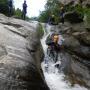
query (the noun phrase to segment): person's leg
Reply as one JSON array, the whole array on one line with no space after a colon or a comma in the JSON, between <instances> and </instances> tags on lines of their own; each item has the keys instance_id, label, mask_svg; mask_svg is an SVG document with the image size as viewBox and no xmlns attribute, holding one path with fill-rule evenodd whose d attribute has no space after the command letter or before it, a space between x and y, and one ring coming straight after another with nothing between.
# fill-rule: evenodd
<instances>
[{"instance_id":1,"label":"person's leg","mask_svg":"<svg viewBox=\"0 0 90 90\"><path fill-rule=\"evenodd\" d=\"M54 49L55 53L55 64L57 62L58 58L58 53L59 51L58 44L55 44L54 48L55 46L55 51Z\"/></svg>"},{"instance_id":2,"label":"person's leg","mask_svg":"<svg viewBox=\"0 0 90 90\"><path fill-rule=\"evenodd\" d=\"M13 14L13 9L14 8L10 7L10 18Z\"/></svg>"},{"instance_id":3,"label":"person's leg","mask_svg":"<svg viewBox=\"0 0 90 90\"><path fill-rule=\"evenodd\" d=\"M54 58L55 57L54 52L55 51L51 50L52 57Z\"/></svg>"},{"instance_id":4,"label":"person's leg","mask_svg":"<svg viewBox=\"0 0 90 90\"><path fill-rule=\"evenodd\" d=\"M25 12L23 10L23 20L25 20Z\"/></svg>"},{"instance_id":5,"label":"person's leg","mask_svg":"<svg viewBox=\"0 0 90 90\"><path fill-rule=\"evenodd\" d=\"M21 18L22 20L23 18L23 13L22 11Z\"/></svg>"},{"instance_id":6,"label":"person's leg","mask_svg":"<svg viewBox=\"0 0 90 90\"><path fill-rule=\"evenodd\" d=\"M64 17L62 17L62 21L61 19L62 24L64 24Z\"/></svg>"},{"instance_id":7,"label":"person's leg","mask_svg":"<svg viewBox=\"0 0 90 90\"><path fill-rule=\"evenodd\" d=\"M56 51L56 61L55 62L59 61L58 60L58 51Z\"/></svg>"},{"instance_id":8,"label":"person's leg","mask_svg":"<svg viewBox=\"0 0 90 90\"><path fill-rule=\"evenodd\" d=\"M9 14L8 12L10 18L11 14L11 8L9 6Z\"/></svg>"},{"instance_id":9,"label":"person's leg","mask_svg":"<svg viewBox=\"0 0 90 90\"><path fill-rule=\"evenodd\" d=\"M50 56L50 45L47 49L47 55Z\"/></svg>"},{"instance_id":10,"label":"person's leg","mask_svg":"<svg viewBox=\"0 0 90 90\"><path fill-rule=\"evenodd\" d=\"M23 10L22 15L22 19L25 20L25 12Z\"/></svg>"},{"instance_id":11,"label":"person's leg","mask_svg":"<svg viewBox=\"0 0 90 90\"><path fill-rule=\"evenodd\" d=\"M64 16L63 18L63 25L64 23Z\"/></svg>"},{"instance_id":12,"label":"person's leg","mask_svg":"<svg viewBox=\"0 0 90 90\"><path fill-rule=\"evenodd\" d=\"M48 56L48 51L49 53L48 49L48 47L46 52Z\"/></svg>"},{"instance_id":13,"label":"person's leg","mask_svg":"<svg viewBox=\"0 0 90 90\"><path fill-rule=\"evenodd\" d=\"M24 20L26 20L26 14L27 12L25 8L24 13Z\"/></svg>"}]
</instances>

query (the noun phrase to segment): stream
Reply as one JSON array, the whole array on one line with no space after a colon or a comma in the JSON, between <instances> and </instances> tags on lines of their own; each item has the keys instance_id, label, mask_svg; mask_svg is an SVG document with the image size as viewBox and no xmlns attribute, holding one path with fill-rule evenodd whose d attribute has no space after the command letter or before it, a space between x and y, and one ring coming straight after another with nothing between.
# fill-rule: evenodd
<instances>
[{"instance_id":1,"label":"stream","mask_svg":"<svg viewBox=\"0 0 90 90\"><path fill-rule=\"evenodd\" d=\"M65 80L65 76L62 71L59 71L57 67L54 66L58 64L60 65L61 64L61 60L64 59L60 56L62 56L61 52L59 55L58 60L55 64L52 59L52 58L49 57L46 52L47 50L47 44L46 46L45 41L47 37L50 33L50 28L51 30L52 26L48 26L50 25L46 26L46 31L44 28L45 32L43 38L42 37L41 42L43 47L44 53L45 54L44 61L42 63L42 68L44 73L45 79L50 89L51 90L88 90L84 87L80 86L76 84L77 85L71 86L71 85L69 81Z\"/></svg>"}]
</instances>

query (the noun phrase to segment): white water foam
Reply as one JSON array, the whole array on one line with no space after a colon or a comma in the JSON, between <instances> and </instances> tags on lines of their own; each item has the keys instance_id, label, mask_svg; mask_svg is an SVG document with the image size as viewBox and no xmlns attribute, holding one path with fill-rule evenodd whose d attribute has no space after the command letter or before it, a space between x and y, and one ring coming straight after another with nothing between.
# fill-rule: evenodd
<instances>
[{"instance_id":1,"label":"white water foam","mask_svg":"<svg viewBox=\"0 0 90 90\"><path fill-rule=\"evenodd\" d=\"M71 87L69 82L68 82L64 80L64 74L63 73L59 73L57 69L56 67L55 69L55 64L53 62L49 61L48 60L48 65L46 62L45 64L45 60L42 64L42 67L46 81L50 89L51 90L87 90L87 89L76 84L76 85L73 86L75 87ZM45 59L50 60L47 56L46 54L47 46L45 43L45 41L47 37L49 34L48 32L47 36L46 34L41 41L44 51L45 55ZM60 63L59 61L58 63ZM49 28L50 30L50 27Z\"/></svg>"},{"instance_id":2,"label":"white water foam","mask_svg":"<svg viewBox=\"0 0 90 90\"><path fill-rule=\"evenodd\" d=\"M58 71L54 66L54 64L53 66L51 62L51 67L49 63L49 66L48 71L45 70L46 65L45 64L43 61L42 66L45 77L47 83L50 89L51 90L87 90L87 89L76 84L76 85L73 86L75 87L71 87L69 82L65 81L64 78L64 74L62 73L58 73Z\"/></svg>"}]
</instances>

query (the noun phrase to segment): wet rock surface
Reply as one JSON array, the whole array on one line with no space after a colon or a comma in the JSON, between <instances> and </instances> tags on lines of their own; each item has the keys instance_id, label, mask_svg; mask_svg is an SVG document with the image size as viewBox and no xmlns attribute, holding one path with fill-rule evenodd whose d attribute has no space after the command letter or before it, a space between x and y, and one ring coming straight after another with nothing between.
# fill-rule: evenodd
<instances>
[{"instance_id":1,"label":"wet rock surface","mask_svg":"<svg viewBox=\"0 0 90 90\"><path fill-rule=\"evenodd\" d=\"M74 84L77 83L81 85L83 85L89 88L90 88L90 69L89 71L90 65L90 44L89 46L90 40L89 42L90 37L88 36L90 36L90 32L85 29L87 28L85 28L83 23L81 27L81 23L79 24L77 26L77 23L74 27L74 25L71 25L72 29L70 30L66 30L68 31L63 34L63 35L65 39L64 43L63 43L65 51L69 53L70 59L69 58L70 62L70 66L69 66L71 69L71 71L68 70L70 80L73 81ZM80 28L79 26L80 24ZM84 29L81 29L82 28Z\"/></svg>"},{"instance_id":2,"label":"wet rock surface","mask_svg":"<svg viewBox=\"0 0 90 90\"><path fill-rule=\"evenodd\" d=\"M40 49L41 47L40 41L38 37L37 36L37 29L38 23L32 22L27 22L25 21L12 18L9 18L1 14L0 15L0 90L46 90L50 89L48 88L44 79L44 78L40 63L43 56L42 49Z\"/></svg>"},{"instance_id":3,"label":"wet rock surface","mask_svg":"<svg viewBox=\"0 0 90 90\"><path fill-rule=\"evenodd\" d=\"M61 66L59 68L61 71L61 68L66 75L66 78L73 84L71 85L78 84L82 86L84 86L88 88L88 90L90 89L90 44L89 46L90 40L89 41L90 37L90 31L88 30L87 29L84 24L85 23L71 24L67 22L64 23L66 24L60 24L56 26L55 27L56 32L61 33L65 40L64 39L63 45L64 47L60 53L59 56L61 56Z\"/></svg>"}]
</instances>

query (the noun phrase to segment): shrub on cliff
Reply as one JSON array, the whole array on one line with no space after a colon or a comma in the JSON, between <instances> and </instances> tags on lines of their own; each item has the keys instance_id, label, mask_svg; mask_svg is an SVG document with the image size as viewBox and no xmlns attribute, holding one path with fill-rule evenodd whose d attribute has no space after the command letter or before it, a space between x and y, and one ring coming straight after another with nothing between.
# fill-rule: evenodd
<instances>
[{"instance_id":1,"label":"shrub on cliff","mask_svg":"<svg viewBox=\"0 0 90 90\"><path fill-rule=\"evenodd\" d=\"M0 13L2 13L6 15L8 15L9 10L8 7L8 0L0 0Z\"/></svg>"},{"instance_id":2,"label":"shrub on cliff","mask_svg":"<svg viewBox=\"0 0 90 90\"><path fill-rule=\"evenodd\" d=\"M49 17L53 14L55 15L55 21L56 23L59 22L59 17L58 19L59 16L61 3L57 0L47 0L47 2L45 6L45 10L41 12L38 18L39 21L44 22L48 22Z\"/></svg>"},{"instance_id":3,"label":"shrub on cliff","mask_svg":"<svg viewBox=\"0 0 90 90\"><path fill-rule=\"evenodd\" d=\"M85 20L89 25L90 27L90 8L86 8L88 7L84 8L85 18L86 16Z\"/></svg>"},{"instance_id":4,"label":"shrub on cliff","mask_svg":"<svg viewBox=\"0 0 90 90\"><path fill-rule=\"evenodd\" d=\"M39 23L38 27L37 28L37 37L42 38L42 37L44 34L43 26Z\"/></svg>"}]
</instances>

